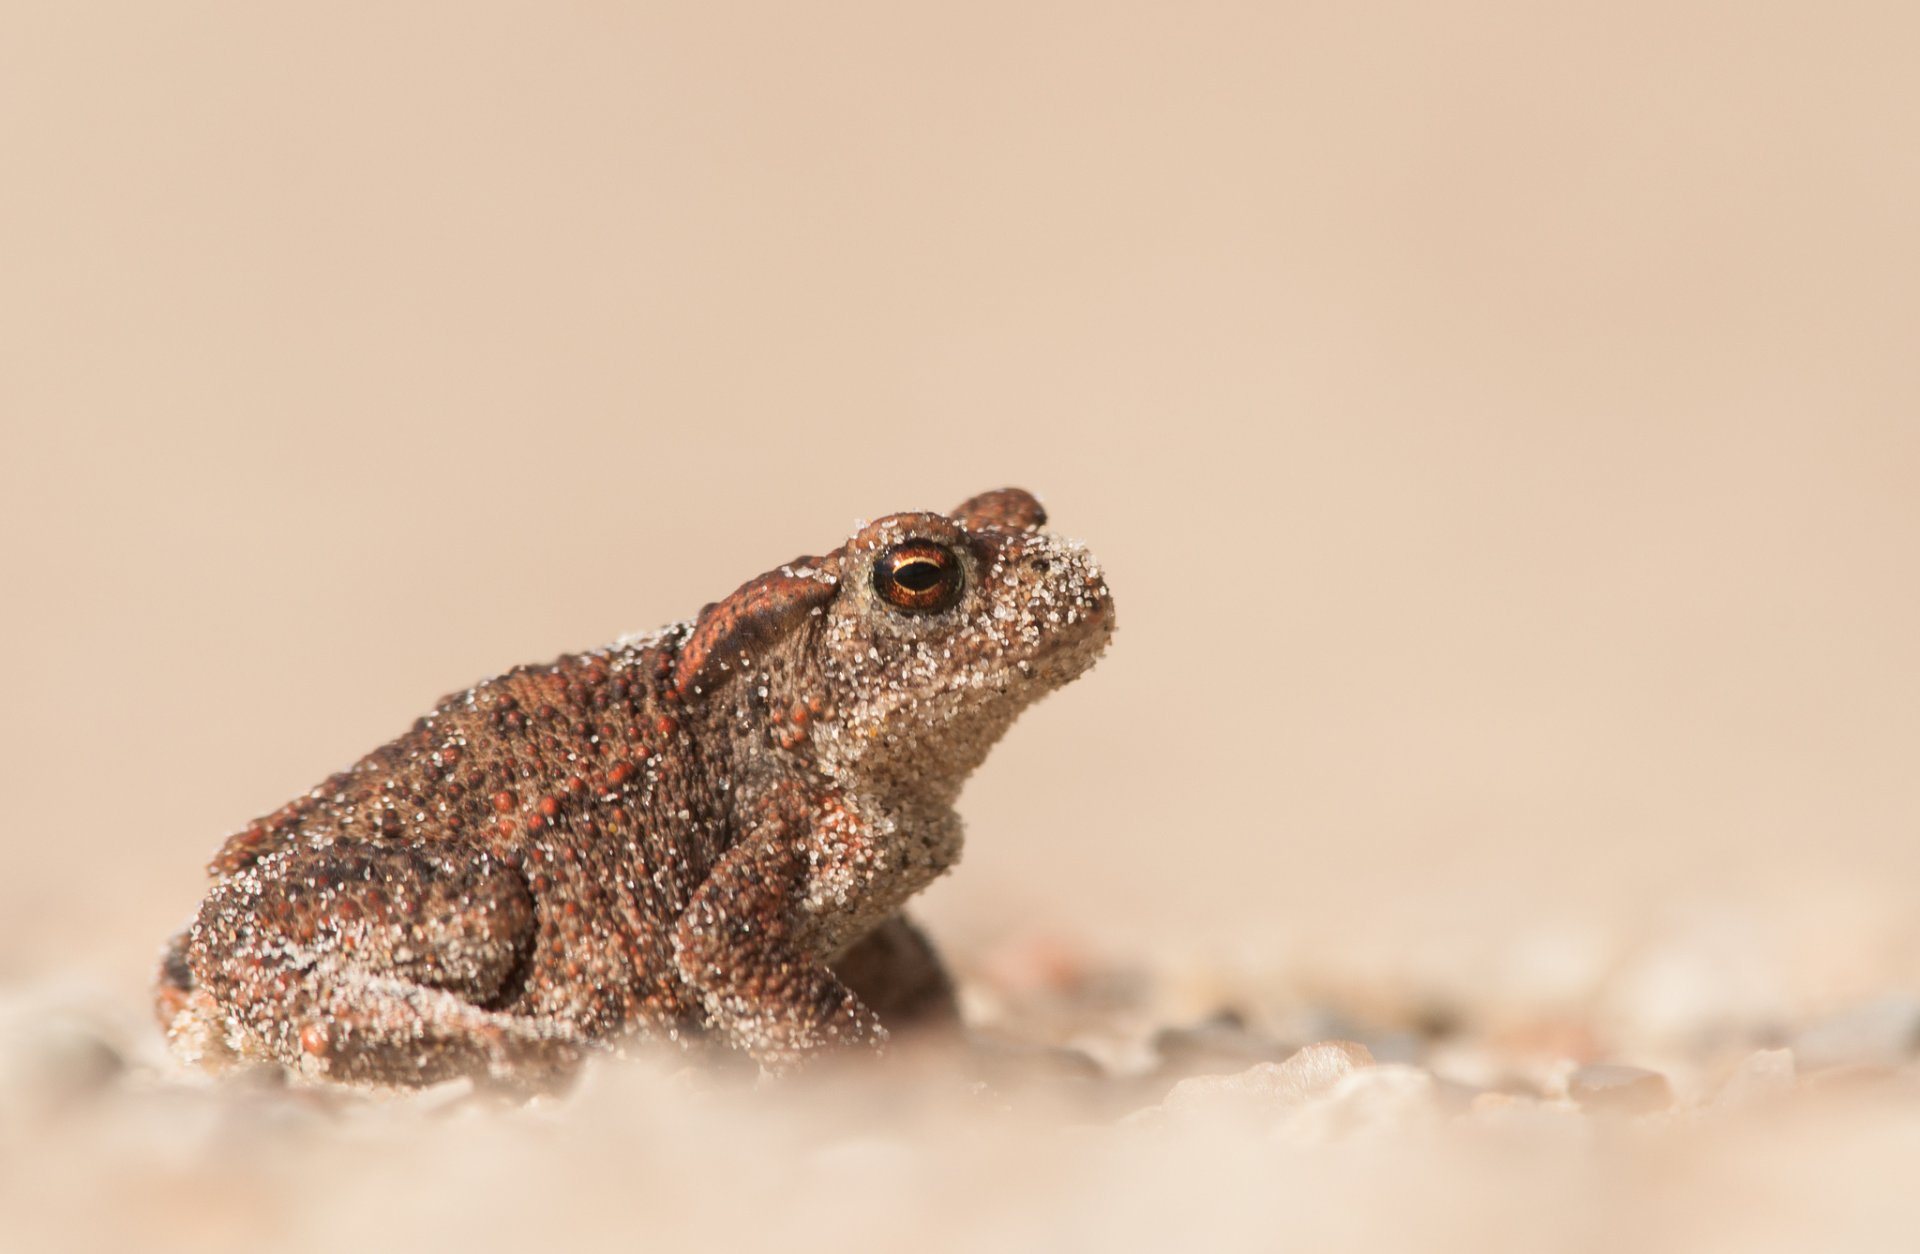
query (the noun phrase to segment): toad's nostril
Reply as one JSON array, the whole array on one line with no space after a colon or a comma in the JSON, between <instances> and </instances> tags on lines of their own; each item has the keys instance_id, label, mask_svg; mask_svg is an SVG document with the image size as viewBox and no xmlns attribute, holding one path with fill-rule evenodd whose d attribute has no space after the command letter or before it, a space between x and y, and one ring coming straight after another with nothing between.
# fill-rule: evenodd
<instances>
[{"instance_id":1,"label":"toad's nostril","mask_svg":"<svg viewBox=\"0 0 1920 1254\"><path fill-rule=\"evenodd\" d=\"M1028 564L1031 569L1044 573L1051 573L1055 567L1052 559L1044 555L1036 555L1028 558Z\"/></svg>"}]
</instances>

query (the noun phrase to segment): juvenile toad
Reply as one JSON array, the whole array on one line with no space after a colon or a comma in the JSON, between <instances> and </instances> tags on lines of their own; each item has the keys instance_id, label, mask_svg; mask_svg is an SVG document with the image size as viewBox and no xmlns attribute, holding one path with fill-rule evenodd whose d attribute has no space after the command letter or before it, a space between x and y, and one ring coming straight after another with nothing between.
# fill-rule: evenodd
<instances>
[{"instance_id":1,"label":"juvenile toad","mask_svg":"<svg viewBox=\"0 0 1920 1254\"><path fill-rule=\"evenodd\" d=\"M776 1071L831 1045L878 1047L893 1026L953 1017L952 988L931 949L900 912L903 903L957 860L962 826L952 807L962 784L1023 707L1086 671L1112 635L1113 606L1097 563L1082 546L1046 534L1040 504L1011 488L971 498L951 514L901 513L867 525L830 555L798 559L752 580L690 621L547 664L521 667L444 700L405 734L230 838L209 866L214 882L191 925L169 943L156 992L157 1011L177 1055L204 1065L263 1059L337 1082L416 1086L460 1075L535 1086L567 1074L587 1050L626 1036L716 1036Z\"/></svg>"}]
</instances>

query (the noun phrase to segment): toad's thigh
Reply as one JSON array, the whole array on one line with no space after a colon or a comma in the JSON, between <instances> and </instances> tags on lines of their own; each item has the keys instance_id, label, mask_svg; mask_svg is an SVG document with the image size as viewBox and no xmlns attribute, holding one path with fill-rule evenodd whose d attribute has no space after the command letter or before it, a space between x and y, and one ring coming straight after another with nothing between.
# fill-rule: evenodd
<instances>
[{"instance_id":1,"label":"toad's thigh","mask_svg":"<svg viewBox=\"0 0 1920 1254\"><path fill-rule=\"evenodd\" d=\"M374 846L296 850L267 859L217 884L207 897L188 937L186 956L196 982L224 1000L271 1001L280 975L350 965L369 976L384 976L448 992L482 1006L501 994L523 959L534 934L534 908L527 886L517 873L476 852Z\"/></svg>"},{"instance_id":2,"label":"toad's thigh","mask_svg":"<svg viewBox=\"0 0 1920 1254\"><path fill-rule=\"evenodd\" d=\"M236 1052L347 1080L414 1085L465 1073L511 1079L565 1068L579 1053L573 1032L558 1025L488 1009L511 995L535 932L532 899L517 874L476 853L377 847L289 851L215 885L190 932L185 953L197 995L217 1006Z\"/></svg>"}]
</instances>

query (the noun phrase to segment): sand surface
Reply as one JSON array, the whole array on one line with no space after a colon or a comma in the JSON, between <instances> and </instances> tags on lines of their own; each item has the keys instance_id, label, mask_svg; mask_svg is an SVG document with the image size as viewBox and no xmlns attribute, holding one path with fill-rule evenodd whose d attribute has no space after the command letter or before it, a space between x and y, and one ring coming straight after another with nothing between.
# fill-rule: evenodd
<instances>
[{"instance_id":1,"label":"sand surface","mask_svg":"<svg viewBox=\"0 0 1920 1254\"><path fill-rule=\"evenodd\" d=\"M775 1245L1753 1250L1912 1248L1913 1007L1920 985L1920 106L1913 7L1877 4L906 5L96 4L0 5L0 780L8 809L0 923L0 1248L131 1249ZM396 1103L196 1082L165 1066L143 1005L159 944L192 910L220 837L353 760L477 677L683 617L773 564L838 543L855 518L953 503L1007 482L1029 487L1102 558L1118 604L1116 644L1092 675L1025 715L962 798L970 845L919 912L964 978L976 1053L772 1089L645 1056L595 1067L569 1098L519 1111L448 1091ZM1342 1039L1375 1059L1323 1087L1255 1068Z\"/></svg>"},{"instance_id":2,"label":"sand surface","mask_svg":"<svg viewBox=\"0 0 1920 1254\"><path fill-rule=\"evenodd\" d=\"M1624 1020L1456 1004L1437 988L1415 1001L1343 1008L1290 1002L1272 986L1209 984L1203 996L1234 1001L1198 1023L1182 1019L1194 975L1097 966L1057 942L1033 941L967 984L975 1030L962 1050L923 1045L769 1084L745 1070L648 1050L595 1062L568 1093L519 1105L459 1082L417 1093L365 1095L286 1083L274 1074L195 1079L161 1060L145 1025L116 1024L111 1000L47 988L9 998L0 1023L0 1195L13 1248L196 1250L566 1246L839 1250L905 1243L928 1249L1298 1248L1744 1251L1905 1248L1920 1208L1906 1179L1920 1142L1920 997L1885 998L1794 1028L1770 1019L1700 1021L1622 1036Z\"/></svg>"}]
</instances>

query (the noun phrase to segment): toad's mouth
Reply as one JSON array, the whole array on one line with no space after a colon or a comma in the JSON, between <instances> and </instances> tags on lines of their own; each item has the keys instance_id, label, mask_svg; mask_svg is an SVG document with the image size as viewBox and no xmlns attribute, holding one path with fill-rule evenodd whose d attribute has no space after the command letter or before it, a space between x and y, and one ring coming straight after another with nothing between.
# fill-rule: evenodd
<instances>
[{"instance_id":1,"label":"toad's mouth","mask_svg":"<svg viewBox=\"0 0 1920 1254\"><path fill-rule=\"evenodd\" d=\"M1050 632L1023 654L994 660L951 678L942 690L949 694L998 695L1030 701L1081 676L1102 657L1113 636L1113 618L1109 602L1103 602L1097 609L1084 610L1070 631Z\"/></svg>"}]
</instances>

